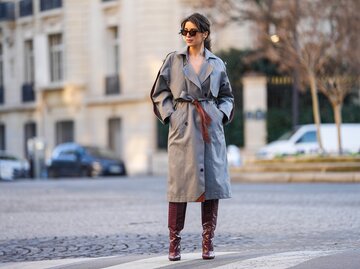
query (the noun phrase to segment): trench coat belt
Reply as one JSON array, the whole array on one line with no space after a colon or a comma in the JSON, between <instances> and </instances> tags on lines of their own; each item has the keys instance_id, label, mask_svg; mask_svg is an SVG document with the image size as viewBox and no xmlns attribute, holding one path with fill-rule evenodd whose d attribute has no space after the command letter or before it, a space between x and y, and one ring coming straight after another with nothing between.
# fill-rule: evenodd
<instances>
[{"instance_id":1,"label":"trench coat belt","mask_svg":"<svg viewBox=\"0 0 360 269\"><path fill-rule=\"evenodd\" d=\"M177 99L176 102L186 102L190 103L194 105L200 117L201 121L201 131L203 139L205 143L210 143L210 138L208 130L208 128L210 125L212 120L211 118L206 112L201 105L200 102L205 101L213 101L212 99L198 98L198 99L191 97L189 99L185 99L181 98Z\"/></svg>"}]
</instances>

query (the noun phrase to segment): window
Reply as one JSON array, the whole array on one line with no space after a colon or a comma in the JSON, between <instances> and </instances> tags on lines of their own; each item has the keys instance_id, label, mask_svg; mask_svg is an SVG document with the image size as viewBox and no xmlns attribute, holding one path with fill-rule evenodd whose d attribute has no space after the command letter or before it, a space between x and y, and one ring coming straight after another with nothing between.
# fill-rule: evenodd
<instances>
[{"instance_id":1,"label":"window","mask_svg":"<svg viewBox=\"0 0 360 269\"><path fill-rule=\"evenodd\" d=\"M108 147L112 150L117 153L117 155L121 157L122 155L122 145L123 145L122 141L122 136L121 119L119 118L112 118L108 120Z\"/></svg>"},{"instance_id":2,"label":"window","mask_svg":"<svg viewBox=\"0 0 360 269\"><path fill-rule=\"evenodd\" d=\"M111 76L107 76L105 80L106 88L106 93L107 95L114 94L118 94L120 92L119 77L118 75L113 75Z\"/></svg>"},{"instance_id":3,"label":"window","mask_svg":"<svg viewBox=\"0 0 360 269\"><path fill-rule=\"evenodd\" d=\"M19 3L19 11L20 17L31 15L33 14L33 7L32 0L21 0Z\"/></svg>"},{"instance_id":4,"label":"window","mask_svg":"<svg viewBox=\"0 0 360 269\"><path fill-rule=\"evenodd\" d=\"M56 123L56 145L67 142L73 142L74 140L74 122L72 121L60 121Z\"/></svg>"},{"instance_id":5,"label":"window","mask_svg":"<svg viewBox=\"0 0 360 269\"><path fill-rule=\"evenodd\" d=\"M27 144L29 139L36 137L36 123L32 122L29 122L24 125L24 152L26 157L30 157L28 156L29 154Z\"/></svg>"},{"instance_id":6,"label":"window","mask_svg":"<svg viewBox=\"0 0 360 269\"><path fill-rule=\"evenodd\" d=\"M4 102L4 85L3 87L4 80L4 76L3 53L3 47L1 43L0 44L0 104L3 104Z\"/></svg>"},{"instance_id":7,"label":"window","mask_svg":"<svg viewBox=\"0 0 360 269\"><path fill-rule=\"evenodd\" d=\"M49 10L62 7L62 0L40 0L40 10L43 11Z\"/></svg>"},{"instance_id":8,"label":"window","mask_svg":"<svg viewBox=\"0 0 360 269\"><path fill-rule=\"evenodd\" d=\"M61 151L57 157L59 159L70 161L76 161L78 160L80 156L80 152L78 150L74 149L69 149L67 150Z\"/></svg>"},{"instance_id":9,"label":"window","mask_svg":"<svg viewBox=\"0 0 360 269\"><path fill-rule=\"evenodd\" d=\"M50 78L51 82L58 82L63 80L63 52L62 35L60 34L52 34L54 35L49 35L49 50L50 58L49 56L50 62Z\"/></svg>"},{"instance_id":10,"label":"window","mask_svg":"<svg viewBox=\"0 0 360 269\"><path fill-rule=\"evenodd\" d=\"M108 43L109 47L108 54L108 74L118 74L119 70L119 48L118 31L118 27L114 26L116 27L112 27L108 28Z\"/></svg>"},{"instance_id":11,"label":"window","mask_svg":"<svg viewBox=\"0 0 360 269\"><path fill-rule=\"evenodd\" d=\"M317 142L316 131L308 131L310 132L306 132L303 136L298 139L296 143L313 143Z\"/></svg>"},{"instance_id":12,"label":"window","mask_svg":"<svg viewBox=\"0 0 360 269\"><path fill-rule=\"evenodd\" d=\"M116 94L120 92L119 73L119 48L118 31L118 27L114 26L116 27L112 27L108 28L107 34L108 38L107 37L108 42L107 59L107 74L108 74L106 78L106 94Z\"/></svg>"},{"instance_id":13,"label":"window","mask_svg":"<svg viewBox=\"0 0 360 269\"><path fill-rule=\"evenodd\" d=\"M4 124L0 124L0 150L6 150L6 137L5 126Z\"/></svg>"},{"instance_id":14,"label":"window","mask_svg":"<svg viewBox=\"0 0 360 269\"><path fill-rule=\"evenodd\" d=\"M24 44L24 83L22 87L22 100L25 102L30 101L34 101L35 99L35 94L33 84L34 86L34 58L33 45L33 41L31 40L26 40Z\"/></svg>"},{"instance_id":15,"label":"window","mask_svg":"<svg viewBox=\"0 0 360 269\"><path fill-rule=\"evenodd\" d=\"M25 83L33 83L34 79L34 60L33 41L31 40L26 40L24 46L24 75L25 73L24 77Z\"/></svg>"},{"instance_id":16,"label":"window","mask_svg":"<svg viewBox=\"0 0 360 269\"><path fill-rule=\"evenodd\" d=\"M0 20L3 21L10 21L15 19L15 3L11 2L4 2L0 3Z\"/></svg>"}]
</instances>

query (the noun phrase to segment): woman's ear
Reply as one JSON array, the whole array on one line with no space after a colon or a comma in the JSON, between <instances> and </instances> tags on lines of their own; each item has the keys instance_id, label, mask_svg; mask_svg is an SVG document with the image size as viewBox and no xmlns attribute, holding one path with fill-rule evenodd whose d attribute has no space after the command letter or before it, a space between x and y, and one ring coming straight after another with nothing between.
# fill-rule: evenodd
<instances>
[{"instance_id":1,"label":"woman's ear","mask_svg":"<svg viewBox=\"0 0 360 269\"><path fill-rule=\"evenodd\" d=\"M208 31L207 31L203 33L203 35L204 41L208 36Z\"/></svg>"}]
</instances>

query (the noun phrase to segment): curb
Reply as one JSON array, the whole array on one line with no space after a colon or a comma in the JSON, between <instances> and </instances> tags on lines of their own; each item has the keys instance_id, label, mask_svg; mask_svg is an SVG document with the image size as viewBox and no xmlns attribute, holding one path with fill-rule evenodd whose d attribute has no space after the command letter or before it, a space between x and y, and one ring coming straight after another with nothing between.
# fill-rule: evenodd
<instances>
[{"instance_id":1,"label":"curb","mask_svg":"<svg viewBox=\"0 0 360 269\"><path fill-rule=\"evenodd\" d=\"M360 172L232 172L230 174L232 182L267 183L299 183L303 182L326 183L360 183Z\"/></svg>"}]
</instances>

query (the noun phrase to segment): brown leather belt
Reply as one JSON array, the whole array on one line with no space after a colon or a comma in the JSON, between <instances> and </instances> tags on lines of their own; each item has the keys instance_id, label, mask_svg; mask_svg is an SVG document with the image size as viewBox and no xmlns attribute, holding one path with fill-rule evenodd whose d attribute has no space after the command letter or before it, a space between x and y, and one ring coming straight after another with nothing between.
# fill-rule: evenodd
<instances>
[{"instance_id":1,"label":"brown leather belt","mask_svg":"<svg viewBox=\"0 0 360 269\"><path fill-rule=\"evenodd\" d=\"M210 125L212 120L211 118L206 112L203 108L200 103L202 101L209 101L212 99L202 99L200 100L191 98L191 100L183 99L178 99L177 102L188 102L194 105L200 117L201 121L201 131L203 139L205 143L210 143L211 140L210 137L208 129Z\"/></svg>"}]
</instances>

